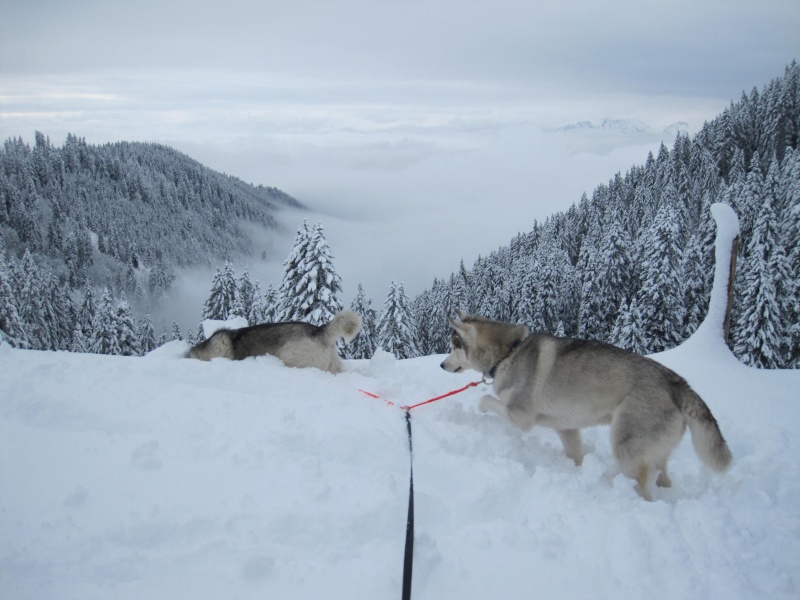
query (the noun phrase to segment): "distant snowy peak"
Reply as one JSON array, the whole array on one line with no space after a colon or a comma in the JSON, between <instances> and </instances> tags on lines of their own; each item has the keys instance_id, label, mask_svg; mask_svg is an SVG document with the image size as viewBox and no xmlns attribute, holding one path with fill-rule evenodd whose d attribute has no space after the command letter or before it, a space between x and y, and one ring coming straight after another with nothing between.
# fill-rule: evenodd
<instances>
[{"instance_id":1,"label":"distant snowy peak","mask_svg":"<svg viewBox=\"0 0 800 600\"><path fill-rule=\"evenodd\" d=\"M676 135L679 133L685 134L689 132L689 124L684 121L678 121L664 128L663 132L667 134Z\"/></svg>"},{"instance_id":2,"label":"distant snowy peak","mask_svg":"<svg viewBox=\"0 0 800 600\"><path fill-rule=\"evenodd\" d=\"M633 119L608 118L608 117L596 122L585 120L563 126L558 130L564 132L589 132L616 133L624 135L637 135L653 133L653 129L648 125L640 121ZM688 132L689 126L687 122L679 121L671 124L664 128L660 133L675 135Z\"/></svg>"}]
</instances>

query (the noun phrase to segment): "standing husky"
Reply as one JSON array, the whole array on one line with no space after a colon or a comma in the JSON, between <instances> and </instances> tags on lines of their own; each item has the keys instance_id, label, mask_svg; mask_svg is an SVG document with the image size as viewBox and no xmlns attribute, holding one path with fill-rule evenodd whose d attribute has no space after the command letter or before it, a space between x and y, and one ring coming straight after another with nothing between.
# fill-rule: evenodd
<instances>
[{"instance_id":1,"label":"standing husky","mask_svg":"<svg viewBox=\"0 0 800 600\"><path fill-rule=\"evenodd\" d=\"M188 353L189 357L204 360L220 357L236 360L268 354L276 356L288 367L313 367L333 373L343 372L343 365L336 349L336 341L341 338L349 342L361 331L362 321L359 315L351 311L340 311L327 325L318 326L302 322L265 323L238 329L222 329L217 331L207 339L192 348Z\"/></svg>"},{"instance_id":2,"label":"standing husky","mask_svg":"<svg viewBox=\"0 0 800 600\"><path fill-rule=\"evenodd\" d=\"M730 466L732 455L709 408L681 376L653 360L602 342L555 337L538 333L530 334L527 327L469 315L458 310L459 321L450 317L452 352L440 366L448 372L474 369L493 379L492 386L497 397L487 394L480 399L480 410L500 414L525 431L537 425L554 429L561 439L567 455L579 466L584 456L580 428L610 423L613 452L622 472L637 481L636 490L645 500L652 500L649 485L651 472L659 471L656 486L668 487L672 484L667 471L668 457L681 440L687 424L691 432L694 448L703 462L717 472L724 472Z\"/></svg>"}]
</instances>

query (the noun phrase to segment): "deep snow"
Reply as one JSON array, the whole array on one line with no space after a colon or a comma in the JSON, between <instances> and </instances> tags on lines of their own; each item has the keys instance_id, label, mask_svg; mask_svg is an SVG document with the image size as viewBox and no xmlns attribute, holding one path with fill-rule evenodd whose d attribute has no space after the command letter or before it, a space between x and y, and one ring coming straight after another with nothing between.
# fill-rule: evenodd
<instances>
[{"instance_id":1,"label":"deep snow","mask_svg":"<svg viewBox=\"0 0 800 600\"><path fill-rule=\"evenodd\" d=\"M400 597L409 464L404 412L360 392L360 388L404 405L431 398L480 378L474 373L451 375L439 369L440 356L398 361L383 352L368 361L348 361L349 372L335 376L312 369L287 369L271 356L236 362L219 359L206 363L181 358L186 346L175 341L141 358L0 349L0 596L3 600L189 598L320 598L379 599ZM687 434L670 461L673 489L655 489L656 501L644 502L613 463L606 426L584 431L588 454L579 469L565 456L555 433L541 428L524 434L498 418L476 410L484 385L413 411L416 534L413 599L642 598L796 599L800 594L800 371L758 371L737 363L719 336L719 293L716 286L707 324L685 345L654 357L684 375L710 405L733 452L735 461L727 475L713 475L696 457Z\"/></svg>"}]
</instances>

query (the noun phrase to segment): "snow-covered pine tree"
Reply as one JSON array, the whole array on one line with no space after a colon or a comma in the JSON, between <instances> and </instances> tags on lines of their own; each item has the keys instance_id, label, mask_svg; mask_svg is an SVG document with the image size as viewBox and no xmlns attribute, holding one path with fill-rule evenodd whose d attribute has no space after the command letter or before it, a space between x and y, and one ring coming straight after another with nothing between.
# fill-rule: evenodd
<instances>
[{"instance_id":1,"label":"snow-covered pine tree","mask_svg":"<svg viewBox=\"0 0 800 600\"><path fill-rule=\"evenodd\" d=\"M80 329L85 340L89 340L92 335L92 326L96 310L95 301L95 293L93 284L87 279L84 284L83 297L77 315L77 325Z\"/></svg>"},{"instance_id":2,"label":"snow-covered pine tree","mask_svg":"<svg viewBox=\"0 0 800 600\"><path fill-rule=\"evenodd\" d=\"M45 281L45 291L48 295L48 300L46 304L47 310L46 314L51 323L51 349L58 350L68 350L71 345L77 312L70 295L68 288L64 285L60 285L53 272L48 272Z\"/></svg>"},{"instance_id":3,"label":"snow-covered pine tree","mask_svg":"<svg viewBox=\"0 0 800 600\"><path fill-rule=\"evenodd\" d=\"M788 280L782 288L786 295L782 300L781 304L785 307L785 321L788 325L787 331L789 351L787 362L788 368L800 368L800 242L800 174L800 149L788 148L783 163L783 202L786 219L783 230L783 237L782 244L787 258Z\"/></svg>"},{"instance_id":4,"label":"snow-covered pine tree","mask_svg":"<svg viewBox=\"0 0 800 600\"><path fill-rule=\"evenodd\" d=\"M746 364L759 368L783 368L788 355L788 349L785 345L786 336L782 328L783 321L777 297L776 281L787 276L788 266L782 246L778 242L778 223L773 209L772 198L767 194L754 224L743 267L741 280L745 286L734 335L734 353Z\"/></svg>"},{"instance_id":5,"label":"snow-covered pine tree","mask_svg":"<svg viewBox=\"0 0 800 600\"><path fill-rule=\"evenodd\" d=\"M69 350L75 353L88 353L89 351L88 341L79 324L76 322L73 333L72 341Z\"/></svg>"},{"instance_id":6,"label":"snow-covered pine tree","mask_svg":"<svg viewBox=\"0 0 800 600\"><path fill-rule=\"evenodd\" d=\"M169 341L183 340L182 333L181 335L179 324L175 321L173 321L170 332Z\"/></svg>"},{"instance_id":7,"label":"snow-covered pine tree","mask_svg":"<svg viewBox=\"0 0 800 600\"><path fill-rule=\"evenodd\" d=\"M284 275L280 290L282 301L281 321L302 321L317 325L327 324L337 312L341 311L343 307L337 296L341 289L341 280L333 267L330 250L324 236L321 223L316 224L310 231L305 220L303 226L298 230L294 246L284 264Z\"/></svg>"},{"instance_id":8,"label":"snow-covered pine tree","mask_svg":"<svg viewBox=\"0 0 800 600\"><path fill-rule=\"evenodd\" d=\"M708 303L704 288L706 275L702 243L699 235L692 235L683 258L682 271L684 275L683 285L684 289L684 297L683 302L686 309L686 316L681 334L683 338L688 338L694 333L706 315Z\"/></svg>"},{"instance_id":9,"label":"snow-covered pine tree","mask_svg":"<svg viewBox=\"0 0 800 600\"><path fill-rule=\"evenodd\" d=\"M654 222L642 238L640 279L643 283L635 299L642 315L642 330L647 352L658 352L677 346L682 340L681 333L684 326L685 310L683 304L682 250L679 244L679 230L676 213L670 204L663 204L657 213Z\"/></svg>"},{"instance_id":10,"label":"snow-covered pine tree","mask_svg":"<svg viewBox=\"0 0 800 600\"><path fill-rule=\"evenodd\" d=\"M30 251L26 250L21 262L19 274L19 288L17 305L19 309L19 315L22 320L30 344L29 348L39 350L52 349L50 324L48 320L48 310L45 305L48 300L48 295L43 285L44 276L36 264Z\"/></svg>"},{"instance_id":11,"label":"snow-covered pine tree","mask_svg":"<svg viewBox=\"0 0 800 600\"><path fill-rule=\"evenodd\" d=\"M267 322L271 323L278 322L280 318L280 298L278 293L274 288L272 284L269 284L263 298L263 307L260 322Z\"/></svg>"},{"instance_id":12,"label":"snow-covered pine tree","mask_svg":"<svg viewBox=\"0 0 800 600\"><path fill-rule=\"evenodd\" d=\"M118 343L117 332L117 322L116 311L113 305L113 300L109 289L105 288L100 300L96 308L95 315L92 326L92 336L89 341L89 349L91 353L113 355L120 354L120 347Z\"/></svg>"},{"instance_id":13,"label":"snow-covered pine tree","mask_svg":"<svg viewBox=\"0 0 800 600\"><path fill-rule=\"evenodd\" d=\"M366 296L361 283L359 283L356 296L352 301L350 309L362 318L362 329L355 339L345 346L344 351L345 358L354 359L368 359L372 357L377 346L377 313L372 307L372 300Z\"/></svg>"},{"instance_id":14,"label":"snow-covered pine tree","mask_svg":"<svg viewBox=\"0 0 800 600\"><path fill-rule=\"evenodd\" d=\"M389 293L385 302L378 324L378 345L384 350L392 354L399 359L411 358L419 355L416 342L413 319L402 283L398 286L392 281Z\"/></svg>"},{"instance_id":15,"label":"snow-covered pine tree","mask_svg":"<svg viewBox=\"0 0 800 600\"><path fill-rule=\"evenodd\" d=\"M468 273L462 259L460 262L458 273L453 275L451 279L450 284L454 298L460 309L472 314L475 309L475 304L473 296L473 288L471 278Z\"/></svg>"},{"instance_id":16,"label":"snow-covered pine tree","mask_svg":"<svg viewBox=\"0 0 800 600\"><path fill-rule=\"evenodd\" d=\"M246 266L237 283L234 305L232 309L232 314L246 318L249 325L253 325L258 321L251 321L254 305L256 302L256 289L250 278L247 267Z\"/></svg>"},{"instance_id":17,"label":"snow-covered pine tree","mask_svg":"<svg viewBox=\"0 0 800 600\"><path fill-rule=\"evenodd\" d=\"M641 354L647 354L646 341L642 334L641 313L634 298L629 305L624 298L618 310L618 316L613 329L610 342L619 347Z\"/></svg>"},{"instance_id":18,"label":"snow-covered pine tree","mask_svg":"<svg viewBox=\"0 0 800 600\"><path fill-rule=\"evenodd\" d=\"M202 316L203 320L209 319L214 320L226 320L233 315L233 311L236 301L236 292L237 288L232 265L230 262L226 262L222 270L218 268L212 282L211 287L210 294L205 304Z\"/></svg>"},{"instance_id":19,"label":"snow-covered pine tree","mask_svg":"<svg viewBox=\"0 0 800 600\"><path fill-rule=\"evenodd\" d=\"M137 331L140 353L143 355L149 353L157 347L157 343L154 329L150 315L147 314L139 320Z\"/></svg>"},{"instance_id":20,"label":"snow-covered pine tree","mask_svg":"<svg viewBox=\"0 0 800 600\"><path fill-rule=\"evenodd\" d=\"M606 340L605 323L601 316L602 310L601 306L605 299L601 292L602 282L600 272L600 266L599 255L593 244L587 243L581 248L580 263L583 279L582 284L578 336L583 339L600 340Z\"/></svg>"},{"instance_id":21,"label":"snow-covered pine tree","mask_svg":"<svg viewBox=\"0 0 800 600\"><path fill-rule=\"evenodd\" d=\"M263 302L263 296L259 281L255 281L253 284L252 298L253 298L247 315L246 316L249 324L253 325L264 322L264 318L265 308Z\"/></svg>"},{"instance_id":22,"label":"snow-covered pine tree","mask_svg":"<svg viewBox=\"0 0 800 600\"><path fill-rule=\"evenodd\" d=\"M122 292L117 306L116 319L116 335L119 348L118 354L125 356L137 356L141 354L139 343L139 339L137 333L137 329L130 305L128 303L124 292Z\"/></svg>"},{"instance_id":23,"label":"snow-covered pine tree","mask_svg":"<svg viewBox=\"0 0 800 600\"><path fill-rule=\"evenodd\" d=\"M597 338L605 341L609 340L616 321L618 308L626 298L631 295L632 260L630 254L632 243L630 238L618 219L614 218L608 225L600 243L598 272L599 276L599 293L603 299L598 311L597 318L601 321L602 338Z\"/></svg>"},{"instance_id":24,"label":"snow-covered pine tree","mask_svg":"<svg viewBox=\"0 0 800 600\"><path fill-rule=\"evenodd\" d=\"M14 348L29 348L28 341L23 322L18 310L15 296L11 284L10 277L2 251L0 254L0 336Z\"/></svg>"}]
</instances>

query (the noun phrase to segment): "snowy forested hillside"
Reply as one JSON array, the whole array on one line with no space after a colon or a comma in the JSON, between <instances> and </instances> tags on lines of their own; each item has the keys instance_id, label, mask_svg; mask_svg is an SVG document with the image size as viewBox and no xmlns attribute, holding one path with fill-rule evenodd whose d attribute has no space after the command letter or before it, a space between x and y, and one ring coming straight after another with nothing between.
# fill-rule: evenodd
<instances>
[{"instance_id":1,"label":"snowy forested hillside","mask_svg":"<svg viewBox=\"0 0 800 600\"><path fill-rule=\"evenodd\" d=\"M129 299L157 298L168 291L177 268L195 265L213 265L233 256L261 254L262 249L254 247L244 223L268 229L277 227L276 212L282 207L300 207L297 201L275 188L256 187L213 171L175 150L157 144L121 143L94 146L71 134L61 147L54 146L44 134L37 132L33 148L18 138L7 139L0 151L0 253L20 262L28 251L46 280L51 273L55 283L70 290L81 289L88 280L100 291L107 286L116 297L125 292Z\"/></svg>"},{"instance_id":2,"label":"snowy forested hillside","mask_svg":"<svg viewBox=\"0 0 800 600\"><path fill-rule=\"evenodd\" d=\"M707 208L714 202L725 202L736 210L741 226L732 334L735 354L748 364L761 367L800 367L800 148L800 66L794 61L782 76L760 90L745 94L693 137L679 133L671 150L663 145L657 155L600 186L564 213L558 213L512 240L509 245L480 258L471 269L464 268L438 281L415 300L416 323L422 354L445 352L448 340L446 316L460 306L490 317L527 323L535 330L606 340L643 353L655 352L676 346L695 330L707 306L713 268L714 224Z\"/></svg>"}]
</instances>

